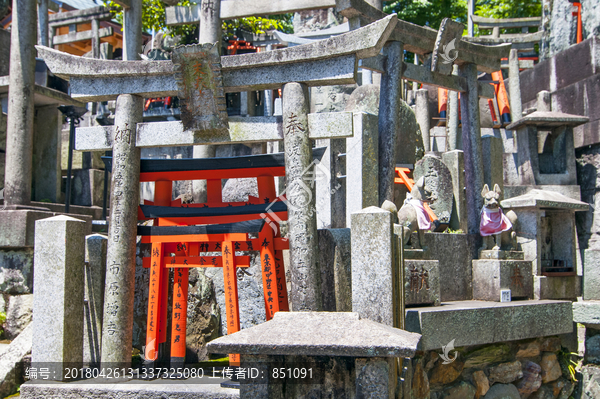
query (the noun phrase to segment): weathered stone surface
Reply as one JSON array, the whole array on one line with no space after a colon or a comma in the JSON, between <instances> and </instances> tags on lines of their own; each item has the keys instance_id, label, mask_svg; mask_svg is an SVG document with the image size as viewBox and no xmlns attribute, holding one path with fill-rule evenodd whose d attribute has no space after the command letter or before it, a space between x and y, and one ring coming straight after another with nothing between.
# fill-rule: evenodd
<instances>
[{"instance_id":1,"label":"weathered stone surface","mask_svg":"<svg viewBox=\"0 0 600 399\"><path fill-rule=\"evenodd\" d=\"M322 309L320 279L320 272L317 261L317 230L314 186L306 184L305 179L313 170L312 148L309 138L308 116L309 107L307 86L299 83L289 83L283 86L283 107L284 139L288 211L291 282L292 280L291 302L294 310L310 310L317 311Z\"/></svg>"},{"instance_id":2,"label":"weathered stone surface","mask_svg":"<svg viewBox=\"0 0 600 399\"><path fill-rule=\"evenodd\" d=\"M360 319L356 312L298 312L277 312L270 321L212 341L207 345L210 353L232 353L273 355L342 356L367 357L410 357L414 356L420 336L365 319ZM323 329L322 325L328 325L329 329Z\"/></svg>"},{"instance_id":3,"label":"weathered stone surface","mask_svg":"<svg viewBox=\"0 0 600 399\"><path fill-rule=\"evenodd\" d=\"M104 175L104 170L92 169L74 170L72 188L72 204L86 206L103 206Z\"/></svg>"},{"instance_id":4,"label":"weathered stone surface","mask_svg":"<svg viewBox=\"0 0 600 399\"><path fill-rule=\"evenodd\" d=\"M558 337L550 337L546 338L541 341L540 348L542 352L556 352L560 350L561 348L561 339Z\"/></svg>"},{"instance_id":5,"label":"weathered stone surface","mask_svg":"<svg viewBox=\"0 0 600 399\"><path fill-rule=\"evenodd\" d=\"M450 171L452 177L453 195L454 199L452 213L450 221L450 228L456 231L461 230L465 234L468 230L466 204L466 198L464 194L463 187L465 187L464 158L464 153L460 150L454 150L443 153L441 158Z\"/></svg>"},{"instance_id":6,"label":"weathered stone surface","mask_svg":"<svg viewBox=\"0 0 600 399\"><path fill-rule=\"evenodd\" d=\"M311 113L330 112L338 112L347 110L347 103L356 87L353 85L339 85L337 86L326 86L314 87L310 89Z\"/></svg>"},{"instance_id":7,"label":"weathered stone surface","mask_svg":"<svg viewBox=\"0 0 600 399\"><path fill-rule=\"evenodd\" d=\"M428 377L419 361L415 367L414 375L413 376L411 394L416 399L424 399L429 397L430 393L430 387Z\"/></svg>"},{"instance_id":8,"label":"weathered stone surface","mask_svg":"<svg viewBox=\"0 0 600 399\"><path fill-rule=\"evenodd\" d=\"M25 248L17 250L0 250L0 293L16 295L31 293L33 286L33 248Z\"/></svg>"},{"instance_id":9,"label":"weathered stone surface","mask_svg":"<svg viewBox=\"0 0 600 399\"><path fill-rule=\"evenodd\" d=\"M584 253L583 285L583 300L600 300L600 251L590 249L586 249Z\"/></svg>"},{"instance_id":10,"label":"weathered stone surface","mask_svg":"<svg viewBox=\"0 0 600 399\"><path fill-rule=\"evenodd\" d=\"M432 371L429 380L430 385L445 385L449 384L453 382L459 377L462 372L464 367L464 363L459 361L455 361L448 364L444 364L440 362Z\"/></svg>"},{"instance_id":11,"label":"weathered stone surface","mask_svg":"<svg viewBox=\"0 0 600 399\"><path fill-rule=\"evenodd\" d=\"M515 386L511 384L494 384L483 398L484 399L521 399L519 392Z\"/></svg>"},{"instance_id":12,"label":"weathered stone surface","mask_svg":"<svg viewBox=\"0 0 600 399\"><path fill-rule=\"evenodd\" d=\"M43 107L36 107L36 115L34 128L33 161L33 199L37 201L43 200L50 200L50 202L58 203L61 199L61 184L62 182L60 164L61 164L61 137L62 115L55 105Z\"/></svg>"},{"instance_id":13,"label":"weathered stone surface","mask_svg":"<svg viewBox=\"0 0 600 399\"><path fill-rule=\"evenodd\" d=\"M353 245L351 250L352 266L352 312L357 312L364 318L388 325L393 327L396 317L395 313L394 288L394 258L392 220L391 213L376 207L368 207L361 211L352 214L351 233Z\"/></svg>"},{"instance_id":14,"label":"weathered stone surface","mask_svg":"<svg viewBox=\"0 0 600 399\"><path fill-rule=\"evenodd\" d=\"M489 381L484 371L478 370L473 373L473 380L476 387L475 398L478 399L483 396L487 393L490 387Z\"/></svg>"},{"instance_id":15,"label":"weathered stone surface","mask_svg":"<svg viewBox=\"0 0 600 399\"><path fill-rule=\"evenodd\" d=\"M0 224L0 246L7 247L33 247L34 241L35 221L41 219L53 216L50 212L27 210L5 210L1 211Z\"/></svg>"},{"instance_id":16,"label":"weathered stone surface","mask_svg":"<svg viewBox=\"0 0 600 399\"><path fill-rule=\"evenodd\" d=\"M351 227L351 214L371 206L379 206L378 169L379 161L378 120L376 116L360 112L354 114L354 136L346 139L346 226Z\"/></svg>"},{"instance_id":17,"label":"weathered stone surface","mask_svg":"<svg viewBox=\"0 0 600 399\"><path fill-rule=\"evenodd\" d=\"M258 197L258 187L256 178L242 178L238 179L228 179L222 189L222 194L223 202L247 202L249 196Z\"/></svg>"},{"instance_id":18,"label":"weathered stone surface","mask_svg":"<svg viewBox=\"0 0 600 399\"><path fill-rule=\"evenodd\" d=\"M431 155L427 155L422 159L415 163L414 176L415 181L421 177L425 177L425 186L427 190L431 191L432 195L432 200L430 207L437 216L440 223L449 224L453 208L454 195L453 188L452 176L447 166L442 162L440 158Z\"/></svg>"},{"instance_id":19,"label":"weathered stone surface","mask_svg":"<svg viewBox=\"0 0 600 399\"><path fill-rule=\"evenodd\" d=\"M397 380L395 364L396 360L392 358L377 358L373 359L356 359L356 380L355 384L357 397L395 398L395 389Z\"/></svg>"},{"instance_id":20,"label":"weathered stone surface","mask_svg":"<svg viewBox=\"0 0 600 399\"><path fill-rule=\"evenodd\" d=\"M369 84L356 87L347 100L345 107L345 111L362 112L369 113L375 115L379 115L379 101L380 89L378 85Z\"/></svg>"},{"instance_id":21,"label":"weathered stone surface","mask_svg":"<svg viewBox=\"0 0 600 399\"><path fill-rule=\"evenodd\" d=\"M465 368L480 367L493 363L502 362L510 359L511 349L507 344L498 344L496 345L484 347L469 354L465 355Z\"/></svg>"},{"instance_id":22,"label":"weathered stone surface","mask_svg":"<svg viewBox=\"0 0 600 399\"><path fill-rule=\"evenodd\" d=\"M106 272L106 262L107 236L99 234L86 236L84 280L85 287L84 292L84 329L83 360L84 364L99 365L100 361L100 350L103 314L104 310L104 291Z\"/></svg>"},{"instance_id":23,"label":"weathered stone surface","mask_svg":"<svg viewBox=\"0 0 600 399\"><path fill-rule=\"evenodd\" d=\"M350 229L324 229L318 230L319 240L319 263L321 270L322 291L324 311L331 311L346 312L352 310L352 278L351 255L351 233Z\"/></svg>"},{"instance_id":24,"label":"weathered stone surface","mask_svg":"<svg viewBox=\"0 0 600 399\"><path fill-rule=\"evenodd\" d=\"M538 364L530 361L523 362L523 378L517 382L516 386L518 390L522 397L526 397L539 389L542 383L541 368Z\"/></svg>"},{"instance_id":25,"label":"weathered stone surface","mask_svg":"<svg viewBox=\"0 0 600 399\"><path fill-rule=\"evenodd\" d=\"M587 365L582 367L582 377L581 386L585 388L581 392L582 399L594 399L600 396L600 369L596 366L591 365Z\"/></svg>"},{"instance_id":26,"label":"weathered stone surface","mask_svg":"<svg viewBox=\"0 0 600 399\"><path fill-rule=\"evenodd\" d=\"M522 344L520 345L518 350L516 354L516 358L531 358L539 356L541 352L541 346L539 341L535 340L528 343Z\"/></svg>"},{"instance_id":27,"label":"weathered stone surface","mask_svg":"<svg viewBox=\"0 0 600 399\"><path fill-rule=\"evenodd\" d=\"M35 247L34 261L35 265L34 278L35 291L33 305L34 314L33 325L34 334L36 338L33 343L32 358L33 363L51 362L56 369L51 378L55 380L62 380L64 376L63 364L81 365L83 353L83 319L84 278L85 222L66 216L57 216L36 222ZM52 335L46 332L52 330Z\"/></svg>"},{"instance_id":28,"label":"weathered stone surface","mask_svg":"<svg viewBox=\"0 0 600 399\"><path fill-rule=\"evenodd\" d=\"M401 121L397 118L401 108L401 80L403 68L403 59L404 55L402 42L394 41L386 44L383 51L386 55L385 74L382 75L382 81L380 95L379 118L379 161L378 165L379 169L379 197L378 204L382 204L384 200L394 201L394 182L396 159L396 144L400 134Z\"/></svg>"},{"instance_id":29,"label":"weathered stone surface","mask_svg":"<svg viewBox=\"0 0 600 399\"><path fill-rule=\"evenodd\" d=\"M532 266L530 261L502 260L487 259L485 260L472 260L473 270L473 297L475 300L496 301L500 301L500 291L503 289L510 289L512 298L533 298L533 289Z\"/></svg>"},{"instance_id":30,"label":"weathered stone surface","mask_svg":"<svg viewBox=\"0 0 600 399\"><path fill-rule=\"evenodd\" d=\"M424 149L426 153L431 150L430 135L431 121L429 111L428 89L418 89L415 94L415 100L416 104L415 108L415 112L417 120L423 140Z\"/></svg>"},{"instance_id":31,"label":"weathered stone surface","mask_svg":"<svg viewBox=\"0 0 600 399\"><path fill-rule=\"evenodd\" d=\"M404 264L405 306L429 304L436 306L440 306L440 280L439 261L434 261L405 259Z\"/></svg>"},{"instance_id":32,"label":"weathered stone surface","mask_svg":"<svg viewBox=\"0 0 600 399\"><path fill-rule=\"evenodd\" d=\"M569 299L574 300L582 295L582 280L581 276L574 275L576 276L553 277L545 276L534 276L533 287L534 295L534 299Z\"/></svg>"},{"instance_id":33,"label":"weathered stone surface","mask_svg":"<svg viewBox=\"0 0 600 399\"><path fill-rule=\"evenodd\" d=\"M500 364L497 366L490 368L489 373L489 380L492 384L498 382L504 384L510 383L522 377L523 375L521 368L521 362L517 361L506 363Z\"/></svg>"},{"instance_id":34,"label":"weathered stone surface","mask_svg":"<svg viewBox=\"0 0 600 399\"><path fill-rule=\"evenodd\" d=\"M600 325L600 302L596 301L585 301L581 302L573 302L573 321L579 323L585 324Z\"/></svg>"},{"instance_id":35,"label":"weathered stone surface","mask_svg":"<svg viewBox=\"0 0 600 399\"><path fill-rule=\"evenodd\" d=\"M538 390L528 397L528 399L555 399L556 396L554 395L553 390L550 386L546 385L542 385Z\"/></svg>"},{"instance_id":36,"label":"weathered stone surface","mask_svg":"<svg viewBox=\"0 0 600 399\"><path fill-rule=\"evenodd\" d=\"M7 339L11 340L16 338L30 323L32 319L33 303L33 294L26 294L24 295L19 295L9 296L6 314L6 320L4 324L4 333Z\"/></svg>"},{"instance_id":37,"label":"weathered stone surface","mask_svg":"<svg viewBox=\"0 0 600 399\"><path fill-rule=\"evenodd\" d=\"M473 399L476 395L477 390L474 386L467 382L463 381L457 385L448 389L444 393L444 398L451 399Z\"/></svg>"},{"instance_id":38,"label":"weathered stone surface","mask_svg":"<svg viewBox=\"0 0 600 399\"><path fill-rule=\"evenodd\" d=\"M135 284L137 215L139 200L139 190L131 190L127 188L139 186L140 150L136 146L136 124L142 120L143 98L131 95L120 95L117 100L115 115L115 137L113 145L113 172L111 178L111 210L109 228L109 240L107 246L107 271L105 283L105 300L101 349L101 363L119 363L127 366L131 361L133 311ZM135 42L135 36L130 39Z\"/></svg>"},{"instance_id":39,"label":"weathered stone surface","mask_svg":"<svg viewBox=\"0 0 600 399\"><path fill-rule=\"evenodd\" d=\"M221 379L215 379L216 384L173 384L141 383L107 384L102 382L81 384L46 384L38 382L28 382L21 386L21 397L32 399L41 399L50 397L70 399L75 399L83 397L97 398L118 397L125 397L133 399L192 399L196 398L211 399L240 399L239 390L221 387L219 383L225 381Z\"/></svg>"},{"instance_id":40,"label":"weathered stone surface","mask_svg":"<svg viewBox=\"0 0 600 399\"><path fill-rule=\"evenodd\" d=\"M21 374L22 364L24 357L31 353L33 336L33 325L30 324L4 351L0 352L0 396L5 397L16 392L18 386L22 378Z\"/></svg>"},{"instance_id":41,"label":"weathered stone surface","mask_svg":"<svg viewBox=\"0 0 600 399\"><path fill-rule=\"evenodd\" d=\"M438 349L454 339L456 347L511 341L553 335L566 334L572 332L572 302L547 300L541 301L530 300L505 303L496 302L466 301L448 302L439 307L410 308L406 310L406 330L422 334L421 345L423 350L429 350ZM443 325L443 329L438 328Z\"/></svg>"}]
</instances>

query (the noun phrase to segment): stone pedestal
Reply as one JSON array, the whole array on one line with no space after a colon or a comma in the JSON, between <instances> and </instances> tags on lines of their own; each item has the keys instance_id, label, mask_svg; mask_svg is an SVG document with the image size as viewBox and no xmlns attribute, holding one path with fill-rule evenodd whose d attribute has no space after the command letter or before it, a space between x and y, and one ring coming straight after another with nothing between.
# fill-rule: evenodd
<instances>
[{"instance_id":1,"label":"stone pedestal","mask_svg":"<svg viewBox=\"0 0 600 399\"><path fill-rule=\"evenodd\" d=\"M352 214L351 233L352 246L351 250L352 268L352 310L358 313L361 317L391 326L395 326L396 316L395 307L398 301L394 300L395 277L392 220L392 214L388 211L375 207L369 207L361 211Z\"/></svg>"},{"instance_id":2,"label":"stone pedestal","mask_svg":"<svg viewBox=\"0 0 600 399\"><path fill-rule=\"evenodd\" d=\"M511 289L511 299L529 299L533 298L533 283L531 261L515 260L486 259L472 260L473 274L473 300L495 301L499 302L501 298L501 290Z\"/></svg>"},{"instance_id":3,"label":"stone pedestal","mask_svg":"<svg viewBox=\"0 0 600 399\"><path fill-rule=\"evenodd\" d=\"M440 301L439 261L435 260L417 260L405 259L404 264L405 306L418 305L427 305L440 306Z\"/></svg>"},{"instance_id":4,"label":"stone pedestal","mask_svg":"<svg viewBox=\"0 0 600 399\"><path fill-rule=\"evenodd\" d=\"M50 367L50 379L63 380L65 376L64 366L81 368L83 356L83 319L85 226L86 222L65 216L58 216L36 222L35 247L34 264L35 262L34 282L35 286L33 311L34 315L33 321L34 337L32 351L32 362L35 367Z\"/></svg>"}]
</instances>

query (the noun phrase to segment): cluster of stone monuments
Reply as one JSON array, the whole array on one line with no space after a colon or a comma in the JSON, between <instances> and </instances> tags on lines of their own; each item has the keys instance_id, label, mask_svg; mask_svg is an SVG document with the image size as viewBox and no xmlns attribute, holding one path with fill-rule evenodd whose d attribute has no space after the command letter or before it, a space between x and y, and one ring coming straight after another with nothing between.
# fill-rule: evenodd
<instances>
[{"instance_id":1,"label":"cluster of stone monuments","mask_svg":"<svg viewBox=\"0 0 600 399\"><path fill-rule=\"evenodd\" d=\"M257 2L240 7L236 1L205 1L193 7L167 7L168 24L200 23L199 45L176 47L168 60L141 59L141 0L118 0L125 7L123 60L106 60L97 21L107 17L104 10L39 20L41 32L85 17L92 21L93 56L77 57L48 47L48 37L36 44L36 11L33 3L14 1L10 75L0 79L23 96L9 96L8 109L4 210L0 212L0 286L5 294L32 294L33 319L0 354L0 394L9 394L26 368L29 381L20 387L22 397L63 396L259 397L480 398L568 398L578 388L568 372L569 352L578 352L576 322L586 325L586 361L600 360L595 331L600 313L595 272L598 256L592 247L582 251L576 214L591 211L579 192L577 145L596 143L580 133L598 120L564 104L565 89L599 79L598 38L593 37L577 45L578 57L589 60L588 82L555 76L561 53L520 74L519 50L497 37L478 41L463 37L464 25L445 19L438 31L408 23L363 0L311 0L298 4ZM244 144L262 153L269 142L269 153L284 153L285 182L280 178L276 199L257 197L264 192L264 180L248 188L239 180L204 184L198 203L233 203L260 211L261 228L274 229L272 251L285 268L285 278L290 310L269 314L263 258L247 252L249 263L227 270L224 251L220 267L189 270L189 287L175 286L174 272L159 281L152 278L157 266L143 267L161 256L155 241L139 239L153 229L138 230L139 220L172 218L172 226L153 226L191 235L177 220L208 215L185 198L197 196L165 173L175 170L172 162L151 171L140 159L158 148L171 147L175 158L200 158L214 158L215 146ZM77 127L72 148L84 154L79 178L88 185L89 205L99 205L104 168L97 155L112 150L105 172L110 171L110 206L106 222L98 223L99 214L62 213L56 205L29 201L32 197L60 202L60 169L35 167L49 146L53 162L60 164L58 141L40 146L33 135L33 112L39 125L47 111L59 126L55 104L114 102L114 124ZM348 28L319 41L287 35L285 41L300 45L252 54L220 56L217 48L222 19L333 7L348 20ZM139 372L164 364L169 350L165 321L150 352L147 337L156 310L166 321L168 288L161 288L165 304L154 307L153 284L173 284L173 295L185 293L189 330L183 356L189 363L216 354L229 354L236 371L251 370L259 374L238 376L235 390L223 370L213 382L186 381L144 384ZM477 75L498 72L507 58L512 123L504 128L481 128L480 100L495 97L493 87ZM265 91L264 99L282 89L274 110L266 104L264 116L232 116L227 113L226 94ZM440 137L430 125L428 90L407 90L406 80L449 90L447 126ZM179 97L181 120L144 121L144 98ZM52 75L69 81L69 96L33 84L34 47ZM133 347L141 348L145 366L133 374L73 381L72 370L131 369ZM195 236L217 234L226 243L239 226L209 223L212 230L195 230ZM592 369L583 378L589 392L600 391ZM403 62L405 50L426 60L422 65ZM533 99L522 86L543 80ZM449 63L444 48L453 40L457 56ZM232 289L238 302L237 327L233 325ZM214 159L214 170L224 169L222 158ZM518 39L528 51L531 36ZM178 248L172 257L193 255ZM99 228L108 227L107 234L91 234ZM53 197L37 192L51 187ZM31 365L21 367L29 352ZM51 376L39 378L42 369Z\"/></svg>"}]
</instances>

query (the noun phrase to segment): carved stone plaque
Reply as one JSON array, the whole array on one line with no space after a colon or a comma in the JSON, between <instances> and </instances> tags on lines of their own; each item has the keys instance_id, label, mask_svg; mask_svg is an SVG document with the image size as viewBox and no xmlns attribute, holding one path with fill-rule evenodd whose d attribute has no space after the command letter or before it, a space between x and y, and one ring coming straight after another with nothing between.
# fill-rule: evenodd
<instances>
[{"instance_id":1,"label":"carved stone plaque","mask_svg":"<svg viewBox=\"0 0 600 399\"><path fill-rule=\"evenodd\" d=\"M217 46L213 44L178 46L173 51L172 57L181 105L181 117L185 130L220 133L228 131L228 119L221 70L220 58Z\"/></svg>"}]
</instances>

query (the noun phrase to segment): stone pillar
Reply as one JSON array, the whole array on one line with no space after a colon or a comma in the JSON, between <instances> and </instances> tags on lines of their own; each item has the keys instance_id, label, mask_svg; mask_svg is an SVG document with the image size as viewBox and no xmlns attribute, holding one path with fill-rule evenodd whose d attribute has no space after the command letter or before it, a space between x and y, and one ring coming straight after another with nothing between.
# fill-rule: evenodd
<instances>
[{"instance_id":1,"label":"stone pillar","mask_svg":"<svg viewBox=\"0 0 600 399\"><path fill-rule=\"evenodd\" d=\"M316 215L314 188L314 182L303 180L312 174L313 162L311 143L308 130L308 117L309 107L308 88L305 84L297 83L288 83L283 86L283 119L286 175L287 187L288 211L291 281L292 286L291 295L292 306L294 311L319 311L322 307L320 281L320 271L318 267Z\"/></svg>"},{"instance_id":2,"label":"stone pillar","mask_svg":"<svg viewBox=\"0 0 600 399\"><path fill-rule=\"evenodd\" d=\"M464 64L459 67L459 75L466 79L467 85L467 91L461 95L460 102L461 106L462 128L462 141L464 153L466 185L466 192L468 231L469 234L477 234L479 231L479 226L480 212L483 205L483 200L481 196L481 191L483 187L483 168L480 127L480 117L477 81L477 70L475 64Z\"/></svg>"},{"instance_id":3,"label":"stone pillar","mask_svg":"<svg viewBox=\"0 0 600 399\"><path fill-rule=\"evenodd\" d=\"M442 153L442 161L447 166L450 171L452 178L454 200L452 213L449 227L453 230L461 230L464 232L468 232L467 213L465 191L466 184L465 179L464 153L460 150L455 150Z\"/></svg>"},{"instance_id":4,"label":"stone pillar","mask_svg":"<svg viewBox=\"0 0 600 399\"><path fill-rule=\"evenodd\" d=\"M33 171L32 175L33 185L33 196L34 201L49 200L54 203L61 202L61 139L62 115L55 105L50 106L42 107L36 107L35 126L33 148Z\"/></svg>"},{"instance_id":5,"label":"stone pillar","mask_svg":"<svg viewBox=\"0 0 600 399\"><path fill-rule=\"evenodd\" d=\"M100 234L94 234L86 237L85 253L84 294L84 323L83 346L83 359L84 365L95 366L100 366L102 324L104 307L104 294L106 271L107 237Z\"/></svg>"},{"instance_id":6,"label":"stone pillar","mask_svg":"<svg viewBox=\"0 0 600 399\"><path fill-rule=\"evenodd\" d=\"M420 128L421 134L423 139L423 143L425 152L431 151L430 134L430 128L431 130L430 121L429 107L428 90L426 89L420 89L416 91L415 100L416 105L415 108L416 118Z\"/></svg>"},{"instance_id":7,"label":"stone pillar","mask_svg":"<svg viewBox=\"0 0 600 399\"><path fill-rule=\"evenodd\" d=\"M503 193L504 191L503 162L503 144L501 138L492 136L485 136L481 138L482 144L482 151L484 183L487 184L492 191L495 184L499 185Z\"/></svg>"},{"instance_id":8,"label":"stone pillar","mask_svg":"<svg viewBox=\"0 0 600 399\"><path fill-rule=\"evenodd\" d=\"M353 124L354 136L346 139L346 158L351 161L346 163L346 226L351 227L351 214L367 207L379 205L379 157L378 120L377 116L357 111L353 116Z\"/></svg>"},{"instance_id":9,"label":"stone pillar","mask_svg":"<svg viewBox=\"0 0 600 399\"><path fill-rule=\"evenodd\" d=\"M38 37L37 44L44 46L49 46L49 35L48 2L50 0L37 0L38 22Z\"/></svg>"},{"instance_id":10,"label":"stone pillar","mask_svg":"<svg viewBox=\"0 0 600 399\"><path fill-rule=\"evenodd\" d=\"M458 130L459 120L459 92L448 90L448 100L447 104L448 112L447 126L448 144L448 151L458 150L462 150L462 137ZM458 75L458 66L454 64L452 75Z\"/></svg>"},{"instance_id":11,"label":"stone pillar","mask_svg":"<svg viewBox=\"0 0 600 399\"><path fill-rule=\"evenodd\" d=\"M221 39L221 31L220 8L221 0L201 0L201 9L199 33L199 44L210 43L219 43L217 47L220 54L221 51L220 41ZM206 180L196 180L192 182L193 197L194 203L201 203L206 202ZM215 158L216 146L212 145L202 145L193 147L193 158Z\"/></svg>"},{"instance_id":12,"label":"stone pillar","mask_svg":"<svg viewBox=\"0 0 600 399\"><path fill-rule=\"evenodd\" d=\"M96 59L100 58L100 48L99 25L99 20L94 18L91 22L92 32L92 58Z\"/></svg>"},{"instance_id":13,"label":"stone pillar","mask_svg":"<svg viewBox=\"0 0 600 399\"><path fill-rule=\"evenodd\" d=\"M142 51L142 0L131 0L131 7L124 9L123 50L123 60L127 60L131 61L140 59L139 55Z\"/></svg>"},{"instance_id":14,"label":"stone pillar","mask_svg":"<svg viewBox=\"0 0 600 399\"><path fill-rule=\"evenodd\" d=\"M342 228L346 226L346 170L345 166L346 162L346 155L340 156L340 154L346 154L346 139L321 139L316 141L315 147L327 147L322 159L316 177L317 227L318 229L327 228Z\"/></svg>"},{"instance_id":15,"label":"stone pillar","mask_svg":"<svg viewBox=\"0 0 600 399\"><path fill-rule=\"evenodd\" d=\"M118 363L120 367L128 367L131 361L134 290L137 220L139 197L140 149L136 147L136 124L142 121L143 105L143 97L124 94L117 98L115 117L115 136L113 140L113 158L111 180L111 209L109 227L109 238L107 252L107 264L104 312L102 339L102 353L101 360L103 364Z\"/></svg>"},{"instance_id":16,"label":"stone pillar","mask_svg":"<svg viewBox=\"0 0 600 399\"><path fill-rule=\"evenodd\" d=\"M10 92L8 98L8 109L6 147L4 204L9 206L14 205L29 205L31 198L32 176L32 158L34 110L35 58L36 52L35 48L37 32L37 17L36 2L15 0L12 9L11 43L9 82Z\"/></svg>"},{"instance_id":17,"label":"stone pillar","mask_svg":"<svg viewBox=\"0 0 600 399\"><path fill-rule=\"evenodd\" d=\"M359 313L360 317L391 326L395 326L395 308L398 304L394 300L394 274L393 225L391 212L375 207L369 207L352 214L351 234L352 290L352 311Z\"/></svg>"},{"instance_id":18,"label":"stone pillar","mask_svg":"<svg viewBox=\"0 0 600 399\"><path fill-rule=\"evenodd\" d=\"M385 71L382 77L380 93L379 114L379 202L377 205L381 205L386 199L394 203L394 182L396 158L396 144L401 123L398 117L400 110L400 106L402 90L401 83L403 63L404 56L402 43L397 41L386 43L384 51L387 57Z\"/></svg>"},{"instance_id":19,"label":"stone pillar","mask_svg":"<svg viewBox=\"0 0 600 399\"><path fill-rule=\"evenodd\" d=\"M84 257L86 222L66 216L56 216L35 222L34 273L33 333L32 362L40 367L51 368L50 379L64 380L63 366L81 368L83 351L83 309L84 287ZM128 354L131 358L131 346Z\"/></svg>"},{"instance_id":20,"label":"stone pillar","mask_svg":"<svg viewBox=\"0 0 600 399\"><path fill-rule=\"evenodd\" d=\"M319 264L321 271L321 277L323 304L323 310L327 311L348 312L352 311L351 257L351 233L349 228L340 228L338 229L324 229L318 230L319 257Z\"/></svg>"},{"instance_id":21,"label":"stone pillar","mask_svg":"<svg viewBox=\"0 0 600 399\"><path fill-rule=\"evenodd\" d=\"M518 54L518 49L511 49L509 59L509 91L510 99L511 117L512 121L516 121L522 118L522 105L520 83L520 78Z\"/></svg>"}]
</instances>

